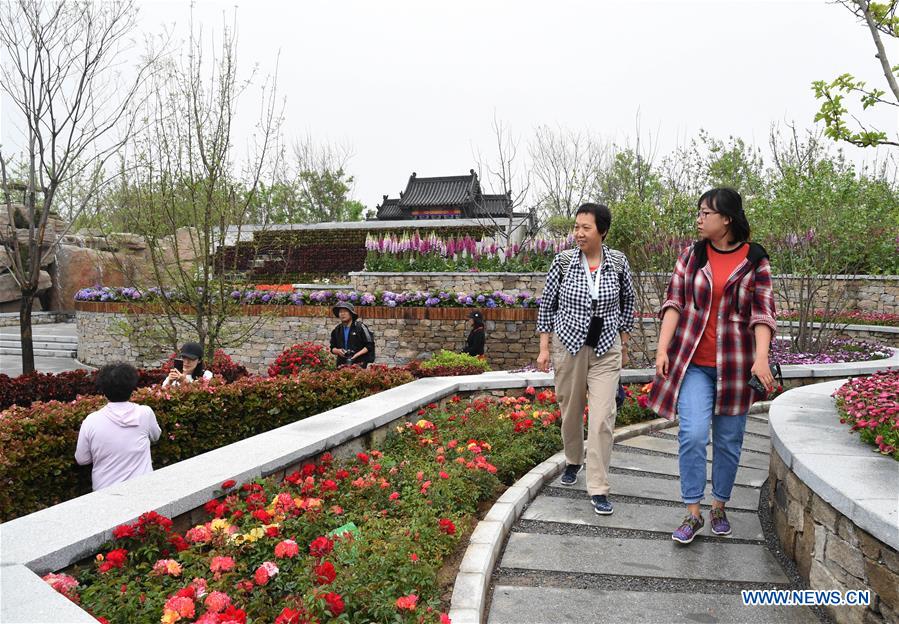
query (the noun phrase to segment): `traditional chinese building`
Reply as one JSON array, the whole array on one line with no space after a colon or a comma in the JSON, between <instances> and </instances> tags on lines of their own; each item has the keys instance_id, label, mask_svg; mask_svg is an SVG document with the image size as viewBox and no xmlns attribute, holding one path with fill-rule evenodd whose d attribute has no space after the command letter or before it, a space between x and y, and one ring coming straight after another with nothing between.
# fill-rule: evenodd
<instances>
[{"instance_id":1,"label":"traditional chinese building","mask_svg":"<svg viewBox=\"0 0 899 624\"><path fill-rule=\"evenodd\" d=\"M464 176L420 177L414 172L410 176L405 191L401 191L399 198L390 198L384 194L382 203L377 206L377 220L468 219L493 219L528 218L528 212L513 212L511 196L503 194L488 194L482 193L477 174L471 169L469 174Z\"/></svg>"}]
</instances>

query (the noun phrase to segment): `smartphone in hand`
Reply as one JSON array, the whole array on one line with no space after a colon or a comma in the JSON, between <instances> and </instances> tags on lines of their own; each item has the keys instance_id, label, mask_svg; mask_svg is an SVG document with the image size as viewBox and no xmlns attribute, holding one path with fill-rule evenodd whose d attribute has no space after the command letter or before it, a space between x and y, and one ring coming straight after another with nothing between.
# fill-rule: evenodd
<instances>
[{"instance_id":1,"label":"smartphone in hand","mask_svg":"<svg viewBox=\"0 0 899 624\"><path fill-rule=\"evenodd\" d=\"M183 372L183 360L181 359L176 359L174 360L173 361L173 368L179 372Z\"/></svg>"}]
</instances>

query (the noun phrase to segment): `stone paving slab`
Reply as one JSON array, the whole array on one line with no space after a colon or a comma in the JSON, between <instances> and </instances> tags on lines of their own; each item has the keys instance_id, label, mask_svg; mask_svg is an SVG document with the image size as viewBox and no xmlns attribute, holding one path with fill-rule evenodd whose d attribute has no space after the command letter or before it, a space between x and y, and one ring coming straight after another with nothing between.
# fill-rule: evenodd
<instances>
[{"instance_id":1,"label":"stone paving slab","mask_svg":"<svg viewBox=\"0 0 899 624\"><path fill-rule=\"evenodd\" d=\"M744 436L742 448L766 453L770 453L771 448L771 444L770 440L767 436L763 439L752 436ZM664 430L659 432L677 438L679 431L679 427L674 427L676 428ZM710 434L708 445L708 447L712 447L712 442L711 431Z\"/></svg>"},{"instance_id":2,"label":"stone paving slab","mask_svg":"<svg viewBox=\"0 0 899 624\"><path fill-rule=\"evenodd\" d=\"M817 624L818 620L808 607L743 607L739 594L691 594L660 592L610 591L591 589L503 586L495 587L488 624L541 624L550 622L554 624L618 624L622 622L645 624L694 624L699 623L744 624Z\"/></svg>"},{"instance_id":3,"label":"stone paving slab","mask_svg":"<svg viewBox=\"0 0 899 624\"><path fill-rule=\"evenodd\" d=\"M614 501L615 495L645 498L677 502L681 502L680 485L678 480L652 478L632 475L615 474L610 476L610 495ZM759 502L759 489L734 486L728 508L757 511ZM569 488L586 492L585 476L583 472L579 474L577 483ZM711 488L707 487L706 497L703 502L711 503ZM557 478L552 483L553 487L565 488Z\"/></svg>"},{"instance_id":4,"label":"stone paving slab","mask_svg":"<svg viewBox=\"0 0 899 624\"><path fill-rule=\"evenodd\" d=\"M746 431L761 436L770 437L770 429L768 423L759 421L753 419L747 418Z\"/></svg>"},{"instance_id":5,"label":"stone paving slab","mask_svg":"<svg viewBox=\"0 0 899 624\"><path fill-rule=\"evenodd\" d=\"M645 504L616 503L614 513L609 516L601 516L596 514L588 500L541 495L534 500L521 517L525 520L530 520L648 531L669 534L675 529L684 515L684 511L678 508ZM764 535L756 513L732 511L727 514L733 529L733 536L742 539L764 541Z\"/></svg>"},{"instance_id":6,"label":"stone paving slab","mask_svg":"<svg viewBox=\"0 0 899 624\"><path fill-rule=\"evenodd\" d=\"M679 473L678 459L630 452L613 452L610 465L616 468L662 474L678 477ZM735 484L760 488L768 477L768 471L752 468L738 467ZM707 462L707 480L710 481L712 468L711 463Z\"/></svg>"},{"instance_id":7,"label":"stone paving slab","mask_svg":"<svg viewBox=\"0 0 899 624\"><path fill-rule=\"evenodd\" d=\"M671 540L607 538L519 533L513 533L509 539L500 566L508 568L594 574L741 582L788 583L788 579L777 562L764 545L710 542L698 539L687 548ZM707 525L702 532L710 531Z\"/></svg>"},{"instance_id":8,"label":"stone paving slab","mask_svg":"<svg viewBox=\"0 0 899 624\"><path fill-rule=\"evenodd\" d=\"M619 443L625 446L663 453L676 456L678 453L678 443L676 440L647 436L641 436ZM740 458L739 465L752 468L767 470L769 465L769 459L766 454L750 453L742 453ZM707 459L711 462L711 453Z\"/></svg>"}]
</instances>

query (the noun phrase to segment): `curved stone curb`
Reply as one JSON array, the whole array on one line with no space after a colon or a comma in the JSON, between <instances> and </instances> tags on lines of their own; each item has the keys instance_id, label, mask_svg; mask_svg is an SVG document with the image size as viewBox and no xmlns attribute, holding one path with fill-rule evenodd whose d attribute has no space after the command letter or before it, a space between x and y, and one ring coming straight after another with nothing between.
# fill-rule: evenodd
<instances>
[{"instance_id":1,"label":"curved stone curb","mask_svg":"<svg viewBox=\"0 0 899 624\"><path fill-rule=\"evenodd\" d=\"M479 624L482 619L492 572L502 545L527 504L533 500L544 486L562 472L566 464L564 452L559 452L535 467L512 485L500 496L472 533L454 585L449 614L452 624ZM639 423L615 429L613 441L618 442L651 432L675 426L679 421L659 418L646 422Z\"/></svg>"},{"instance_id":2,"label":"curved stone curb","mask_svg":"<svg viewBox=\"0 0 899 624\"><path fill-rule=\"evenodd\" d=\"M859 527L893 548L899 549L899 522L896 503L899 493L898 468L895 460L877 453L839 422L838 412L832 395L846 380L838 380L806 386L788 391L774 400L768 415L773 449L787 467L812 491Z\"/></svg>"}]
</instances>

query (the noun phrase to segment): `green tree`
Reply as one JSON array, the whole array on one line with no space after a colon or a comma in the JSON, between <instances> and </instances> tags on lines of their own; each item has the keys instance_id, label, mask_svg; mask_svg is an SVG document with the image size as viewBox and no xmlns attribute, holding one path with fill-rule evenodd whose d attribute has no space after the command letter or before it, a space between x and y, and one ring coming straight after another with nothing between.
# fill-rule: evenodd
<instances>
[{"instance_id":1,"label":"green tree","mask_svg":"<svg viewBox=\"0 0 899 624\"><path fill-rule=\"evenodd\" d=\"M876 49L876 57L883 73L888 90L868 86L866 82L856 78L850 73L844 73L830 81L816 80L812 85L816 99L821 100L821 106L814 119L825 123L825 135L837 141L844 141L862 147L882 145L899 146L899 135L872 127L847 108L847 95L857 99L862 111L878 106L899 107L899 65L891 66L884 43L884 36L889 40L899 39L899 18L896 13L899 0L892 0L888 2L871 2L867 0L840 0L841 4L853 13L868 28ZM850 125L849 118L853 121L855 125Z\"/></svg>"}]
</instances>

